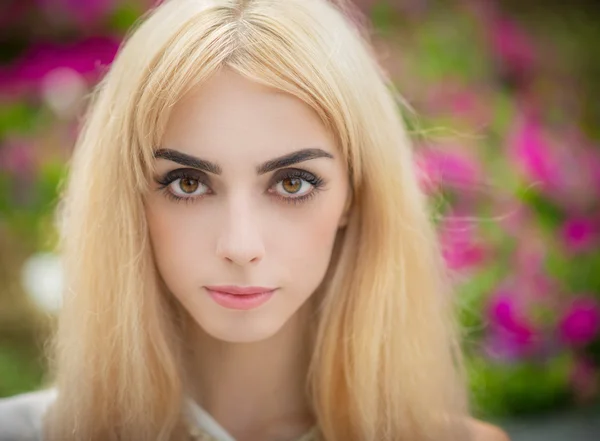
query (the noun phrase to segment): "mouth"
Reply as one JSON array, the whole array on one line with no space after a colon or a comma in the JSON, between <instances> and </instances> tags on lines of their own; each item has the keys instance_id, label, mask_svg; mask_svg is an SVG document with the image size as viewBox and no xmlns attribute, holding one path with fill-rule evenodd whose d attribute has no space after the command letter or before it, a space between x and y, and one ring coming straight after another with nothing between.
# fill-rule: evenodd
<instances>
[{"instance_id":1,"label":"mouth","mask_svg":"<svg viewBox=\"0 0 600 441\"><path fill-rule=\"evenodd\" d=\"M219 286L205 286L207 293L216 303L225 308L229 309L244 310L248 310L256 308L267 302L278 288L262 287Z\"/></svg>"}]
</instances>

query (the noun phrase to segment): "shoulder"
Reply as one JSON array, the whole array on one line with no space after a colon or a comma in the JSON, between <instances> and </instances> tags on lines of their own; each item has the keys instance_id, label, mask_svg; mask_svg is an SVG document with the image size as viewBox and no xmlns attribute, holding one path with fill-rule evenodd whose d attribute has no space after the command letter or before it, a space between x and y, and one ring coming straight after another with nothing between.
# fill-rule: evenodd
<instances>
[{"instance_id":1,"label":"shoulder","mask_svg":"<svg viewBox=\"0 0 600 441\"><path fill-rule=\"evenodd\" d=\"M479 420L472 418L468 419L468 426L470 431L472 435L472 441L510 441L508 435L500 428L489 423Z\"/></svg>"},{"instance_id":2,"label":"shoulder","mask_svg":"<svg viewBox=\"0 0 600 441\"><path fill-rule=\"evenodd\" d=\"M26 393L7 398L0 399L0 441L41 441L42 418L47 408L55 398L57 392L53 389L39 391Z\"/></svg>"}]
</instances>

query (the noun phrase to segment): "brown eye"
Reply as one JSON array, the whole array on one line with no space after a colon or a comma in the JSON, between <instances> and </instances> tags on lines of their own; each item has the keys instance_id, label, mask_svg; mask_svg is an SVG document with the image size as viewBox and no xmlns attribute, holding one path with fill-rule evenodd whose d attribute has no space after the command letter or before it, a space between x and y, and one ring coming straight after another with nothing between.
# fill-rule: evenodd
<instances>
[{"instance_id":1,"label":"brown eye","mask_svg":"<svg viewBox=\"0 0 600 441\"><path fill-rule=\"evenodd\" d=\"M309 193L314 190L314 185L309 182L305 179L300 177L289 176L283 178L278 181L273 190L278 193L285 198L297 198L305 195Z\"/></svg>"},{"instance_id":2,"label":"brown eye","mask_svg":"<svg viewBox=\"0 0 600 441\"><path fill-rule=\"evenodd\" d=\"M296 193L301 189L302 185L302 179L296 178L287 178L281 181L284 190L288 193L294 194Z\"/></svg>"},{"instance_id":3,"label":"brown eye","mask_svg":"<svg viewBox=\"0 0 600 441\"><path fill-rule=\"evenodd\" d=\"M180 188L183 192L188 194L193 193L198 189L199 185L199 184L198 180L186 178L181 178L180 181L179 186Z\"/></svg>"},{"instance_id":4,"label":"brown eye","mask_svg":"<svg viewBox=\"0 0 600 441\"><path fill-rule=\"evenodd\" d=\"M209 191L208 187L197 179L185 177L181 177L173 181L169 186L168 191L172 194L177 197L184 198L192 198L197 196L201 196Z\"/></svg>"}]
</instances>

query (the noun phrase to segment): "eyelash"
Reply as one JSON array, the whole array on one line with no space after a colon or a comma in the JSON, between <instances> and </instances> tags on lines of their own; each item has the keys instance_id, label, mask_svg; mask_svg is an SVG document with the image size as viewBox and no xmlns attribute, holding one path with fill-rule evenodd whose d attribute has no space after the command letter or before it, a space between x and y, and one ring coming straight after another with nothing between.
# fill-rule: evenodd
<instances>
[{"instance_id":1,"label":"eyelash","mask_svg":"<svg viewBox=\"0 0 600 441\"><path fill-rule=\"evenodd\" d=\"M200 176L203 173L190 169L176 169L166 174L161 178L156 178L156 182L161 186L158 189L170 200L175 202L194 203L208 194L212 192L207 182ZM316 196L317 192L322 189L324 182L320 177L301 169L286 169L279 172L277 179L269 186L269 191L279 183L288 179L300 179L306 181L313 187L307 194L297 197L287 197L275 192L273 196L284 203L297 205L306 202ZM205 194L193 197L181 197L176 195L167 188L178 179L187 179L195 181L202 185L206 186L209 190Z\"/></svg>"}]
</instances>

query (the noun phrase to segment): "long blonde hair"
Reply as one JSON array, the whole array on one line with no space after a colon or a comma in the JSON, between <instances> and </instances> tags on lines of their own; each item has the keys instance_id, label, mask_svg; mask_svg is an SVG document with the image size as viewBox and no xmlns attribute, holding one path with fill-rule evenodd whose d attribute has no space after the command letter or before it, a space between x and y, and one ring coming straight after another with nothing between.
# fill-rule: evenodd
<instances>
[{"instance_id":1,"label":"long blonde hair","mask_svg":"<svg viewBox=\"0 0 600 441\"><path fill-rule=\"evenodd\" d=\"M46 421L46 434L49 440L185 440L182 412L185 390L179 309L162 285L153 260L143 206L152 167L154 149L159 146L173 105L188 91L224 67L293 95L310 105L334 135L348 166L353 194L351 215L323 286L312 360L307 381L315 417L325 441L404 440L468 440L465 424L468 409L457 328L437 241L424 197L418 186L412 154L392 84L378 65L368 41L337 6L325 0L170 0L150 12L126 40L109 71L95 91L73 158L70 177L65 193L61 232L67 287L53 349L53 373L59 393Z\"/></svg>"}]
</instances>

